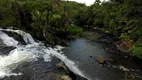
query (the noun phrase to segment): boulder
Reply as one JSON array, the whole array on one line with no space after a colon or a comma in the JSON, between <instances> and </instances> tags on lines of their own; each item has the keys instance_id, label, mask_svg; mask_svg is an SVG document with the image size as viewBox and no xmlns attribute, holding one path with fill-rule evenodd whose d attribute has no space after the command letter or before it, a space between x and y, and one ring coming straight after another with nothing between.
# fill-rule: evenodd
<instances>
[{"instance_id":1,"label":"boulder","mask_svg":"<svg viewBox=\"0 0 142 80\"><path fill-rule=\"evenodd\" d=\"M118 49L123 52L128 52L129 48L131 48L133 44L133 41L129 40L131 41L120 41L116 42L117 46L116 45L117 49Z\"/></svg>"},{"instance_id":2,"label":"boulder","mask_svg":"<svg viewBox=\"0 0 142 80\"><path fill-rule=\"evenodd\" d=\"M119 68L123 70L124 71L129 71L129 69L121 65L119 65Z\"/></svg>"},{"instance_id":3,"label":"boulder","mask_svg":"<svg viewBox=\"0 0 142 80\"><path fill-rule=\"evenodd\" d=\"M97 59L98 63L103 64L105 63L105 59L104 61L101 57L96 57L96 61Z\"/></svg>"}]
</instances>

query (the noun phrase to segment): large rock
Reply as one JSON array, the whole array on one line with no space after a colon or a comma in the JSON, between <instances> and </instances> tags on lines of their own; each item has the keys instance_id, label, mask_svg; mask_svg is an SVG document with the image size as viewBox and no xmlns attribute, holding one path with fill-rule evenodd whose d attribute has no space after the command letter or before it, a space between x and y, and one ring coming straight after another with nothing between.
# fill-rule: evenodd
<instances>
[{"instance_id":1,"label":"large rock","mask_svg":"<svg viewBox=\"0 0 142 80\"><path fill-rule=\"evenodd\" d=\"M124 71L129 71L129 69L121 65L119 65L119 68L123 70Z\"/></svg>"},{"instance_id":2,"label":"large rock","mask_svg":"<svg viewBox=\"0 0 142 80\"><path fill-rule=\"evenodd\" d=\"M103 64L105 63L105 59L104 61L101 57L96 57L96 61L97 59L98 63Z\"/></svg>"},{"instance_id":3,"label":"large rock","mask_svg":"<svg viewBox=\"0 0 142 80\"><path fill-rule=\"evenodd\" d=\"M15 76L3 77L5 78L1 79L0 80L88 80L86 79L85 79L75 74L68 69L66 72L63 68L59 68L59 66L61 67L66 66L61 62L60 61L60 60L55 57L53 57L51 62L46 62L42 59L40 59L37 61L30 62L26 63L20 64L13 70L13 72L18 73L20 72L24 74L23 75ZM57 63L58 65L58 66L56 65Z\"/></svg>"},{"instance_id":4,"label":"large rock","mask_svg":"<svg viewBox=\"0 0 142 80\"><path fill-rule=\"evenodd\" d=\"M128 52L129 48L131 48L133 44L133 41L129 40L131 41L118 41L116 44L118 45L116 46L120 51L124 52Z\"/></svg>"}]
</instances>

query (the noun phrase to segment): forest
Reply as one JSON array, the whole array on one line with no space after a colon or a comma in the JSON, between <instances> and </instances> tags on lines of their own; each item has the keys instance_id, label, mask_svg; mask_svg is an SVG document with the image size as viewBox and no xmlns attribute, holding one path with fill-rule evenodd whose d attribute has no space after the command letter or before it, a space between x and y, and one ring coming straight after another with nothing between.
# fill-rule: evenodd
<instances>
[{"instance_id":1,"label":"forest","mask_svg":"<svg viewBox=\"0 0 142 80\"><path fill-rule=\"evenodd\" d=\"M53 45L60 44L65 44L66 41L74 38L83 36L83 32L87 29L91 30L96 29L101 31L107 34L109 34L118 39L116 41L117 46L121 51L129 53L132 56L142 59L142 6L142 0L111 0L107 2L101 2L100 0L96 0L93 5L89 6L80 3L67 1L57 0L0 0L0 26L3 28L11 27L12 26L15 28L21 29L32 34L35 37L40 40L46 41L45 42Z\"/></svg>"}]
</instances>

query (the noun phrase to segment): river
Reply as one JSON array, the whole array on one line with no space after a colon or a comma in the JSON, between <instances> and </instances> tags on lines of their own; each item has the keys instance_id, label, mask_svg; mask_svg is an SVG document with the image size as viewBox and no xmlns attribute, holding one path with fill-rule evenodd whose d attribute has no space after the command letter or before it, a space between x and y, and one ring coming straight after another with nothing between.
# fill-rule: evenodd
<instances>
[{"instance_id":1,"label":"river","mask_svg":"<svg viewBox=\"0 0 142 80\"><path fill-rule=\"evenodd\" d=\"M60 46L58 45L54 47L54 48L47 44L49 47L45 46L42 42L39 41L34 39L30 34L20 30L6 29L0 29L0 79L3 80L55 80L48 77L54 72L58 72L56 67L55 67L53 63L57 63L58 60L55 60L55 57L59 59L64 62L67 67L74 73L89 80L125 80L126 76L127 73L131 72L133 74L137 74L133 76L135 76L137 80L142 79L141 76L141 71L142 65L137 63L132 60L130 60L122 55L110 53L107 51L110 46L111 48L111 44L107 43L89 40L85 39L86 38L81 38L71 41L69 46L65 47ZM106 60L113 62L107 65L101 65L94 59L99 56ZM20 40L9 34L6 32L10 32L15 33L21 36ZM125 71L119 68L120 65L127 67L130 71ZM85 80L81 78L77 80Z\"/></svg>"},{"instance_id":2,"label":"river","mask_svg":"<svg viewBox=\"0 0 142 80\"><path fill-rule=\"evenodd\" d=\"M121 54L116 54L115 50L113 53L108 52L108 50L111 46L112 47L111 43L107 43L99 41L90 40L83 38L79 38L81 39L78 39L71 41L69 46L63 51L65 51L64 54L70 59L74 61L87 77L88 77L92 80L126 80L126 78L131 77L126 75L130 73L132 74L129 74L135 76L135 79L127 79L130 80L142 80L142 73L141 75L142 65L138 63L137 63L133 60L132 60ZM100 57L104 59L105 60L109 60L107 61L111 62L111 63L107 65L103 65L99 64L96 60L96 57ZM127 71L129 72L122 70L119 66L121 65L126 67L131 71Z\"/></svg>"}]
</instances>

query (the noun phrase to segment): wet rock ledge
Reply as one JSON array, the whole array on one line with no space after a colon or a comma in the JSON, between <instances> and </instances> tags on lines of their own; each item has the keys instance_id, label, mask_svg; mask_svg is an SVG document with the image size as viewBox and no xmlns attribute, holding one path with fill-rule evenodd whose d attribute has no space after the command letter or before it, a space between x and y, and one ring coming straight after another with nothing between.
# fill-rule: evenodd
<instances>
[{"instance_id":1,"label":"wet rock ledge","mask_svg":"<svg viewBox=\"0 0 142 80\"><path fill-rule=\"evenodd\" d=\"M6 77L0 80L88 80L77 75L72 72L65 66L63 62L62 62L58 59L55 57L54 57L51 62L46 62L42 59L39 60L34 62L24 63L18 65L12 72L18 73L20 72L24 74L19 76L14 76Z\"/></svg>"}]
</instances>

